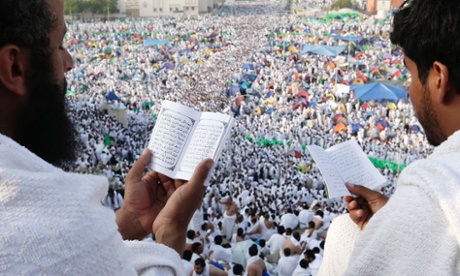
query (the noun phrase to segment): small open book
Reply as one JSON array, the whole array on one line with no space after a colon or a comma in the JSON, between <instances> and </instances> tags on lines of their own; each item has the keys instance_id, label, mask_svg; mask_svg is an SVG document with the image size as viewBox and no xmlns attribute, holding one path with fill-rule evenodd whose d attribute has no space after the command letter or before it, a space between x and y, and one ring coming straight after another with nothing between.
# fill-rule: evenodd
<instances>
[{"instance_id":1,"label":"small open book","mask_svg":"<svg viewBox=\"0 0 460 276\"><path fill-rule=\"evenodd\" d=\"M157 121L152 132L148 147L152 153L151 161L148 168L166 175L174 179L190 180L191 177L197 165L206 158L211 158L216 162L220 156L222 148L230 133L235 120L232 116L218 113L206 112L200 112L186 106L166 100L162 104Z\"/></svg>"},{"instance_id":2,"label":"small open book","mask_svg":"<svg viewBox=\"0 0 460 276\"><path fill-rule=\"evenodd\" d=\"M351 195L345 185L346 182L361 185L373 190L385 184L387 180L372 163L354 139L333 146L325 150L318 146L314 145L306 146L315 161L321 173L326 184L327 190L328 198L333 198L347 195Z\"/></svg>"}]
</instances>

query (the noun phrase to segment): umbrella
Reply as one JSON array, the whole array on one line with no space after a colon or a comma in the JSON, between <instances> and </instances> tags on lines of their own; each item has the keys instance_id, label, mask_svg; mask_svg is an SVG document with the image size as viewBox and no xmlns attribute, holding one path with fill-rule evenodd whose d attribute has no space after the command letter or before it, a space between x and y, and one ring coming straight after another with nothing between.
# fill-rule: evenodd
<instances>
[{"instance_id":1,"label":"umbrella","mask_svg":"<svg viewBox=\"0 0 460 276\"><path fill-rule=\"evenodd\" d=\"M235 84L232 84L230 88L227 91L227 96L232 96L236 95L236 94L239 90L239 85L234 83Z\"/></svg>"},{"instance_id":2,"label":"umbrella","mask_svg":"<svg viewBox=\"0 0 460 276\"><path fill-rule=\"evenodd\" d=\"M363 82L367 83L368 82L368 78L363 74L359 74L358 72L357 77L358 78L363 80Z\"/></svg>"},{"instance_id":3,"label":"umbrella","mask_svg":"<svg viewBox=\"0 0 460 276\"><path fill-rule=\"evenodd\" d=\"M307 92L303 91L302 91L298 93L297 96L298 98L302 97L306 99L308 99L309 96Z\"/></svg>"},{"instance_id":4,"label":"umbrella","mask_svg":"<svg viewBox=\"0 0 460 276\"><path fill-rule=\"evenodd\" d=\"M307 100L303 98L299 98L299 100L294 104L293 109L294 109L303 108L301 109L308 107L308 102Z\"/></svg>"},{"instance_id":5,"label":"umbrella","mask_svg":"<svg viewBox=\"0 0 460 276\"><path fill-rule=\"evenodd\" d=\"M291 45L288 50L293 53L298 53L298 52L297 48L293 45Z\"/></svg>"},{"instance_id":6,"label":"umbrella","mask_svg":"<svg viewBox=\"0 0 460 276\"><path fill-rule=\"evenodd\" d=\"M359 130L362 126L359 124L353 124L352 127L352 133L355 134L359 132Z\"/></svg>"},{"instance_id":7,"label":"umbrella","mask_svg":"<svg viewBox=\"0 0 460 276\"><path fill-rule=\"evenodd\" d=\"M110 55L112 52L112 48L110 47L106 47L104 51L104 52L106 55Z\"/></svg>"},{"instance_id":8,"label":"umbrella","mask_svg":"<svg viewBox=\"0 0 460 276\"><path fill-rule=\"evenodd\" d=\"M319 55L332 56L336 56L338 55L346 49L346 47L342 46L327 46L323 45L305 44L303 47L301 54L308 52L314 53Z\"/></svg>"},{"instance_id":9,"label":"umbrella","mask_svg":"<svg viewBox=\"0 0 460 276\"><path fill-rule=\"evenodd\" d=\"M340 118L344 118L345 116L342 114L337 114L333 117L333 121L337 122Z\"/></svg>"},{"instance_id":10,"label":"umbrella","mask_svg":"<svg viewBox=\"0 0 460 276\"><path fill-rule=\"evenodd\" d=\"M389 127L390 126L388 122L388 121L382 119L376 122L378 123L375 124L380 124L386 127Z\"/></svg>"},{"instance_id":11,"label":"umbrella","mask_svg":"<svg viewBox=\"0 0 460 276\"><path fill-rule=\"evenodd\" d=\"M391 110L393 110L397 109L397 107L395 103L391 102L390 102L387 107Z\"/></svg>"},{"instance_id":12,"label":"umbrella","mask_svg":"<svg viewBox=\"0 0 460 276\"><path fill-rule=\"evenodd\" d=\"M393 85L382 83L377 82L375 83L370 83L362 85L352 85L351 87L355 92L355 98L364 101L377 100L375 101L382 100L387 100L396 101L402 99L407 99L407 92L403 89L399 87Z\"/></svg>"},{"instance_id":13,"label":"umbrella","mask_svg":"<svg viewBox=\"0 0 460 276\"><path fill-rule=\"evenodd\" d=\"M255 115L261 115L262 113L262 111L260 107L258 106L257 106L253 109L252 114Z\"/></svg>"},{"instance_id":14,"label":"umbrella","mask_svg":"<svg viewBox=\"0 0 460 276\"><path fill-rule=\"evenodd\" d=\"M364 80L363 79L358 77L359 78L355 78L352 83L352 84L357 85L362 85L364 84Z\"/></svg>"},{"instance_id":15,"label":"umbrella","mask_svg":"<svg viewBox=\"0 0 460 276\"><path fill-rule=\"evenodd\" d=\"M143 43L144 46L160 45L164 45L169 43L169 41L167 40L156 40L149 38L147 38Z\"/></svg>"},{"instance_id":16,"label":"umbrella","mask_svg":"<svg viewBox=\"0 0 460 276\"><path fill-rule=\"evenodd\" d=\"M342 123L346 125L348 124L348 122L346 118L344 117L342 117L338 119L337 122L338 123Z\"/></svg>"},{"instance_id":17,"label":"umbrella","mask_svg":"<svg viewBox=\"0 0 460 276\"><path fill-rule=\"evenodd\" d=\"M387 121L383 120L379 120L375 125L379 130L380 131L384 130L385 128L389 127L389 123Z\"/></svg>"},{"instance_id":18,"label":"umbrella","mask_svg":"<svg viewBox=\"0 0 460 276\"><path fill-rule=\"evenodd\" d=\"M107 96L106 95L106 100L110 101L111 100L119 100L118 96L113 92L109 92Z\"/></svg>"},{"instance_id":19,"label":"umbrella","mask_svg":"<svg viewBox=\"0 0 460 276\"><path fill-rule=\"evenodd\" d=\"M417 133L420 132L421 129L420 128L418 125L413 125L409 127L409 130Z\"/></svg>"},{"instance_id":20,"label":"umbrella","mask_svg":"<svg viewBox=\"0 0 460 276\"><path fill-rule=\"evenodd\" d=\"M367 112L367 114L365 115L365 119L367 120L372 116L375 114L371 111Z\"/></svg>"},{"instance_id":21,"label":"umbrella","mask_svg":"<svg viewBox=\"0 0 460 276\"><path fill-rule=\"evenodd\" d=\"M67 90L66 93L66 95L75 96L76 95L73 91L69 90Z\"/></svg>"},{"instance_id":22,"label":"umbrella","mask_svg":"<svg viewBox=\"0 0 460 276\"><path fill-rule=\"evenodd\" d=\"M254 69L253 65L249 64L243 64L242 68L245 70L254 70Z\"/></svg>"},{"instance_id":23,"label":"umbrella","mask_svg":"<svg viewBox=\"0 0 460 276\"><path fill-rule=\"evenodd\" d=\"M336 99L334 95L330 93L326 95L327 98L333 101L337 100Z\"/></svg>"},{"instance_id":24,"label":"umbrella","mask_svg":"<svg viewBox=\"0 0 460 276\"><path fill-rule=\"evenodd\" d=\"M346 133L347 129L347 128L345 124L343 123L339 123L333 128L334 132L339 133L337 132L345 131Z\"/></svg>"},{"instance_id":25,"label":"umbrella","mask_svg":"<svg viewBox=\"0 0 460 276\"><path fill-rule=\"evenodd\" d=\"M168 70L172 70L174 69L174 65L172 63L168 62L166 62L163 67L164 68Z\"/></svg>"},{"instance_id":26,"label":"umbrella","mask_svg":"<svg viewBox=\"0 0 460 276\"><path fill-rule=\"evenodd\" d=\"M236 105L239 105L243 100L243 96L239 96L236 100Z\"/></svg>"}]
</instances>

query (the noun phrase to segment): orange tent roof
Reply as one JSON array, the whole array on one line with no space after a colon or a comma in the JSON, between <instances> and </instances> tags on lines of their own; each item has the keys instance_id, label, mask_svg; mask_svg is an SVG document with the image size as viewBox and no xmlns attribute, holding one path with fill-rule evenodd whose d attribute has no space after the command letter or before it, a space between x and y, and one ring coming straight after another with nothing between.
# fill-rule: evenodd
<instances>
[{"instance_id":1,"label":"orange tent roof","mask_svg":"<svg viewBox=\"0 0 460 276\"><path fill-rule=\"evenodd\" d=\"M344 123L339 123L333 128L334 132L338 132L336 133L343 131L347 131L347 127L346 126Z\"/></svg>"}]
</instances>

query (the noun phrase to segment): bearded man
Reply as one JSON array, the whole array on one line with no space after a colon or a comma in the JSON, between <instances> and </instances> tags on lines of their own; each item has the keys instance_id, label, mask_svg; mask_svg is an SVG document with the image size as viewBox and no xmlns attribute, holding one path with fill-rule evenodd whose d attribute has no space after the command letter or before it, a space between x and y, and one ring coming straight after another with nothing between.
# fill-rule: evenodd
<instances>
[{"instance_id":1,"label":"bearded man","mask_svg":"<svg viewBox=\"0 0 460 276\"><path fill-rule=\"evenodd\" d=\"M150 151L144 151L126 177L125 198L123 205L116 213L99 203L108 185L107 179L99 176L68 173L59 168L75 160L78 142L75 129L67 114L65 96L67 87L64 74L73 68L72 57L62 45L66 31L63 0L1 0L0 5L0 218L0 232L2 236L0 247L0 275L134 275L139 274L162 275L184 275L179 254L183 251L187 226L195 210L200 206L204 191L204 182L213 163L210 159L204 160L197 168L191 180L186 182L171 179L154 171L143 174L150 159ZM153 232L157 243L134 241L141 239Z\"/></svg>"}]
</instances>

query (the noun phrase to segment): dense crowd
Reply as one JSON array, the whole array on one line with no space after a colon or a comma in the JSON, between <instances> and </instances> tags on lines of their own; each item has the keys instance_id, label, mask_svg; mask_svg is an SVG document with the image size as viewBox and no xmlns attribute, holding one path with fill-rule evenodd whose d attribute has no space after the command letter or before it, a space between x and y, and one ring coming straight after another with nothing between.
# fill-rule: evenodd
<instances>
[{"instance_id":1,"label":"dense crowd","mask_svg":"<svg viewBox=\"0 0 460 276\"><path fill-rule=\"evenodd\" d=\"M339 199L328 199L323 179L304 146L314 144L326 148L350 139L356 139L367 155L383 164L396 164L378 167L389 183L381 191L390 196L400 169L415 160L424 157L431 152L408 100L363 102L353 98L353 93L338 93L339 84L381 81L393 81L405 86L411 75L403 68L401 52L390 45L388 34L390 27L389 22L362 15L340 18L307 18L283 13L275 4L256 2L226 6L218 16L141 19L127 19L111 21L67 22L67 46L75 61L75 67L68 75L68 98L84 144L77 163L68 169L78 172L104 174L109 178L112 188L122 195L125 175L146 146L162 101L168 99L201 110L234 114L236 123L207 191L202 207L196 213L190 225L189 241L190 259L207 258L209 266L231 270L237 263L245 267L258 261L257 257L261 251L267 268L272 274L289 275L306 260L310 271L314 276L320 261L328 226L337 215L346 212L345 204ZM344 46L346 51L336 57L302 52L304 44ZM99 107L106 102L110 108L125 110L128 124L124 125ZM362 37L357 41L343 40L345 36ZM116 99L106 99L111 92L117 95ZM259 246L252 248L253 240Z\"/></svg>"}]
</instances>

